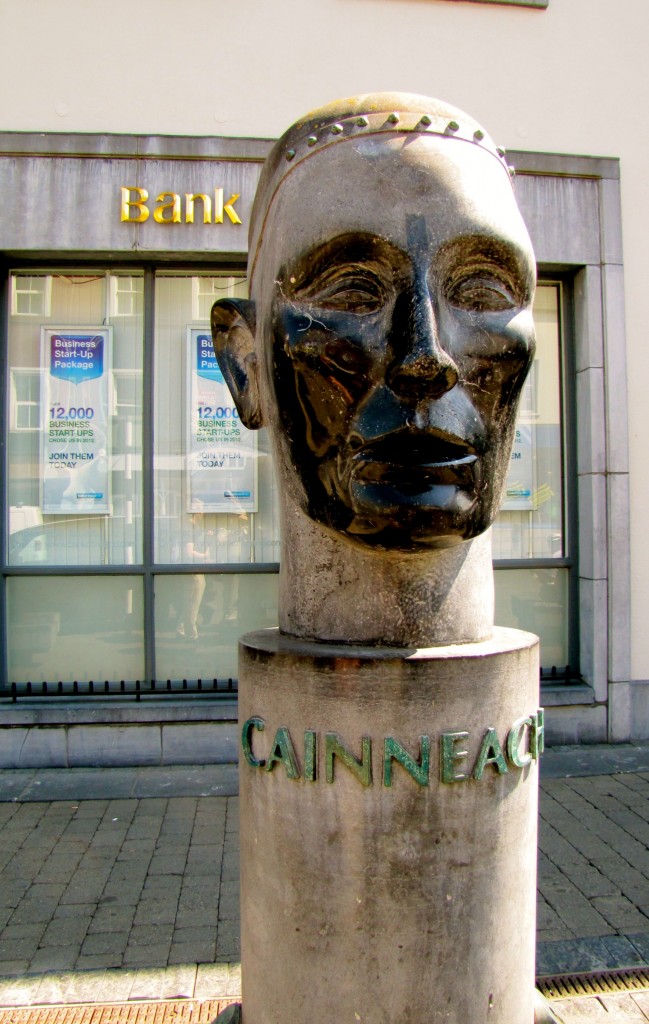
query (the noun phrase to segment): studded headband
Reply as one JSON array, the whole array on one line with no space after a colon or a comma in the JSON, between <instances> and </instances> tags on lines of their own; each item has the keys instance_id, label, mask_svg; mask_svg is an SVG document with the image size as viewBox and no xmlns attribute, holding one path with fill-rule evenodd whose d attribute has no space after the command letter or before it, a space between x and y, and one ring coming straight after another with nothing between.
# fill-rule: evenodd
<instances>
[{"instance_id":1,"label":"studded headband","mask_svg":"<svg viewBox=\"0 0 649 1024\"><path fill-rule=\"evenodd\" d=\"M497 147L475 120L456 108L437 100L411 94L377 93L339 101L311 113L288 129L271 150L261 175L252 212L249 243L249 277L252 281L269 210L275 195L286 177L305 160L339 143L368 136L389 133L408 133L427 134L457 139L475 145L494 156L511 178L515 170L507 164L504 149Z\"/></svg>"}]
</instances>

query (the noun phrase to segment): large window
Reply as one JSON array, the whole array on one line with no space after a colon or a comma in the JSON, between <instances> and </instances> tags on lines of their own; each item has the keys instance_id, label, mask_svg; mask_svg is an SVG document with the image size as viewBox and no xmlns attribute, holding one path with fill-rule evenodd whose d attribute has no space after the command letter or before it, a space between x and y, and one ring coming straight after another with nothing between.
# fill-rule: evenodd
<instances>
[{"instance_id":1,"label":"large window","mask_svg":"<svg viewBox=\"0 0 649 1024\"><path fill-rule=\"evenodd\" d=\"M8 677L11 682L93 682L144 680L143 590L141 577L127 576L66 575L62 576L26 576L10 577L7 582L8 658Z\"/></svg>"},{"instance_id":2,"label":"large window","mask_svg":"<svg viewBox=\"0 0 649 1024\"><path fill-rule=\"evenodd\" d=\"M143 361L143 276L138 274L80 273L13 274L8 352L9 368L8 506L9 510L7 561L10 566L97 566L138 564L142 561L142 408ZM113 317L111 298L118 288L127 288L130 296L128 315ZM101 493L102 498L81 496ZM92 348L92 358L83 355Z\"/></svg>"},{"instance_id":3,"label":"large window","mask_svg":"<svg viewBox=\"0 0 649 1024\"><path fill-rule=\"evenodd\" d=\"M275 486L267 432L248 432L240 423L209 345L209 312L215 297L247 295L243 272L146 271L47 268L15 272L10 278L7 391L7 515L5 544L7 671L10 683L89 683L213 681L236 678L237 638L242 632L276 624L279 533ZM565 375L560 334L561 286L547 281L539 287L535 308L538 338L537 355L524 392L504 504L493 530L498 623L533 630L541 635L543 665L549 670L570 665L571 572L575 560L566 506Z\"/></svg>"},{"instance_id":4,"label":"large window","mask_svg":"<svg viewBox=\"0 0 649 1024\"><path fill-rule=\"evenodd\" d=\"M575 630L571 621L571 578L576 566L573 537L567 512L565 468L571 459L566 435L564 406L567 400L560 333L560 285L541 282L537 290L534 307L537 342L536 356L525 386L520 406L515 440L503 504L493 529L493 555L495 564L496 623L536 632L541 638L542 666L548 676L565 678L577 672L574 648Z\"/></svg>"},{"instance_id":5,"label":"large window","mask_svg":"<svg viewBox=\"0 0 649 1024\"><path fill-rule=\"evenodd\" d=\"M251 434L240 424L209 350L209 313L216 296L247 294L244 275L48 269L11 274L9 331L6 571L7 672L10 683L210 680L235 678L237 638L243 631L276 623L278 531L275 490L266 432ZM147 300L155 315L145 324Z\"/></svg>"},{"instance_id":6,"label":"large window","mask_svg":"<svg viewBox=\"0 0 649 1024\"><path fill-rule=\"evenodd\" d=\"M156 276L154 393L155 479L155 560L157 564L252 563L278 562L279 554L276 497L266 430L250 432L241 425L212 354L209 321L211 306L218 296L247 297L246 277L166 274Z\"/></svg>"},{"instance_id":7,"label":"large window","mask_svg":"<svg viewBox=\"0 0 649 1024\"><path fill-rule=\"evenodd\" d=\"M248 629L277 625L277 564L279 557L279 533L275 490L267 431L248 432L241 424L211 350L209 321L212 304L218 297L247 297L247 281L242 275L158 273L155 284L154 405L154 459L155 653L157 673L161 679L231 677L237 677L237 637ZM182 567L193 569L181 575L171 567ZM271 567L272 573L253 571Z\"/></svg>"}]
</instances>

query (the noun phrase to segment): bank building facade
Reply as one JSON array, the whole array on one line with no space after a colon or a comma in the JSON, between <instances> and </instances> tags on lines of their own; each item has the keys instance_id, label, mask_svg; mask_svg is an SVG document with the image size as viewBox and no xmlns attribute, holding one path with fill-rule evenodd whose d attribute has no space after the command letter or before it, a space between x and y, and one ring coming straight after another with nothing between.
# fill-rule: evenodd
<instances>
[{"instance_id":1,"label":"bank building facade","mask_svg":"<svg viewBox=\"0 0 649 1024\"><path fill-rule=\"evenodd\" d=\"M271 100L243 84L243 99L262 107L261 127L234 116L226 131L179 131L180 115L121 116L118 100L84 119L44 101L42 121L26 101L0 137L2 320L2 588L0 592L0 765L22 767L207 763L237 759L237 639L244 631L276 625L279 546L276 491L268 438L242 426L211 350L209 324L211 304L223 296L245 298L248 229L257 180L273 136L304 107L300 81L315 104L359 89L330 75L316 90L302 67L294 107L274 114ZM535 631L541 638L541 689L546 743L626 741L649 738L649 654L632 634L631 597L642 606L642 589L633 590L634 560L646 557L628 471L636 455L629 443L627 365L641 367L625 334L625 273L640 257L624 192L625 159L593 129L591 149L559 146L559 132L529 147L513 113L507 159L515 169L514 188L537 255L539 280L534 309L538 350L524 390L504 500L493 531L497 624ZM433 1L408 6L429 32L477 31L524 41L533 64L542 65L541 28L554 38L564 30L558 3L460 3ZM415 93L442 93L437 74L408 85L406 56L396 56L399 80ZM390 4L369 3L381 23L370 28L377 44L391 33ZM165 81L159 56L147 50L138 74ZM553 121L530 83L524 84L534 115L546 126ZM480 115L490 128L489 106L498 107L499 84L494 80ZM452 95L451 81L446 98L475 111L475 94ZM628 335L640 333L633 304ZM59 16L68 25L73 5L65 2ZM80 61L90 60L82 37L77 41ZM630 196L636 167L629 161ZM584 108L585 125L597 120ZM15 38L25 41L14 18Z\"/></svg>"}]
</instances>

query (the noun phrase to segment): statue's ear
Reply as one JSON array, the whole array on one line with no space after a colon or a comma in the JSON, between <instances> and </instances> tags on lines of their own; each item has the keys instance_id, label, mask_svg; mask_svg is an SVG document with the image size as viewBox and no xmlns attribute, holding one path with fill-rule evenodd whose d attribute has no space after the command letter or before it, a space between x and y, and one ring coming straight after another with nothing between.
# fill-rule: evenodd
<instances>
[{"instance_id":1,"label":"statue's ear","mask_svg":"<svg viewBox=\"0 0 649 1024\"><path fill-rule=\"evenodd\" d=\"M236 405L241 420L248 429L258 429L263 426L259 397L258 366L254 347L255 331L255 303L249 300L223 298L214 303L211 314L211 324L213 344L217 361Z\"/></svg>"}]
</instances>

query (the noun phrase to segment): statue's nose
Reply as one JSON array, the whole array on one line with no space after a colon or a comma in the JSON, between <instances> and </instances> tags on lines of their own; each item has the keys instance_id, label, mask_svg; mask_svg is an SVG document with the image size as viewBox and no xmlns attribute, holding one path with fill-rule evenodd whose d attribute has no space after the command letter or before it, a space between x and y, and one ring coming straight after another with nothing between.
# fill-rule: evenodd
<instances>
[{"instance_id":1,"label":"statue's nose","mask_svg":"<svg viewBox=\"0 0 649 1024\"><path fill-rule=\"evenodd\" d=\"M459 378L459 371L454 361L440 344L437 321L427 282L423 280L415 282L410 295L402 297L402 301L395 307L396 316L393 325L392 347L395 355L387 373L387 383L396 394L406 399L429 398L439 398L454 387Z\"/></svg>"}]
</instances>

